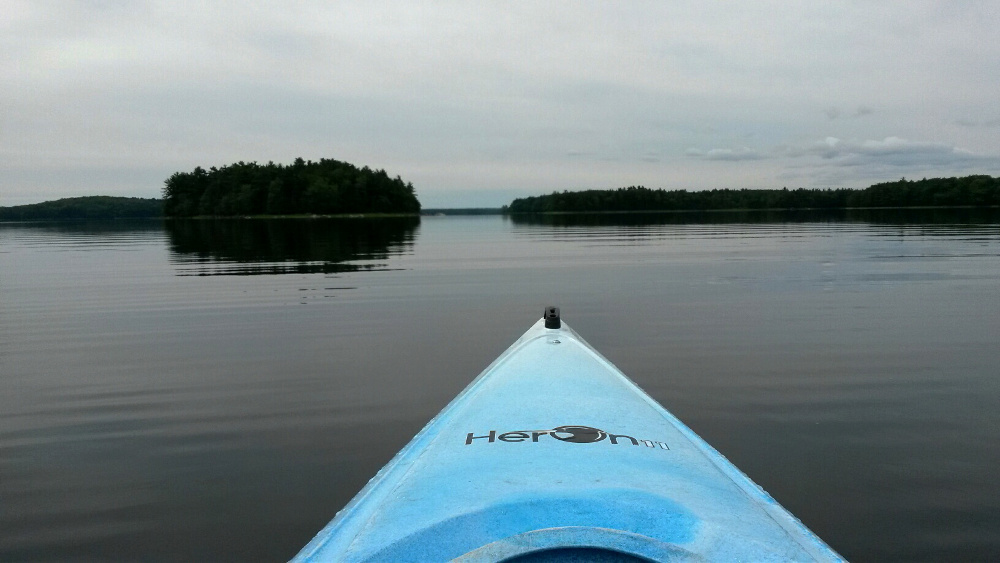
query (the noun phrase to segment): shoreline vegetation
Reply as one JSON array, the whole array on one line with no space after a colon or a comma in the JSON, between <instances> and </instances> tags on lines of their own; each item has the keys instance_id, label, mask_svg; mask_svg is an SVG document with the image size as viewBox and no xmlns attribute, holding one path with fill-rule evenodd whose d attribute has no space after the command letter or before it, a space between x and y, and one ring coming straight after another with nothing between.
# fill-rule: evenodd
<instances>
[{"instance_id":1,"label":"shoreline vegetation","mask_svg":"<svg viewBox=\"0 0 1000 563\"><path fill-rule=\"evenodd\" d=\"M291 165L247 163L243 162L206 170L199 166L191 172L176 172L168 178L163 189L163 214L167 217L215 216L219 217L252 216L390 214L419 214L420 208L412 183L404 183L399 176L392 178L383 170L373 170L366 166L360 169L352 164L330 159L321 159L317 162L296 158Z\"/></svg>"},{"instance_id":2,"label":"shoreline vegetation","mask_svg":"<svg viewBox=\"0 0 1000 563\"><path fill-rule=\"evenodd\" d=\"M163 204L161 199L109 196L82 196L55 200L32 204L4 207L0 207L0 221L80 220L117 218L124 219L142 219L159 218L163 216Z\"/></svg>"},{"instance_id":3,"label":"shoreline vegetation","mask_svg":"<svg viewBox=\"0 0 1000 563\"><path fill-rule=\"evenodd\" d=\"M240 163L207 171L199 167L190 173L175 173L166 182L163 199L105 196L74 197L27 205L0 207L0 221L184 218L277 219L368 218L432 215L465 215L594 214L789 211L810 210L1000 208L1000 178L982 175L878 183L864 189L725 189L702 191L651 189L640 186L607 190L568 191L516 199L501 208L421 208L412 186L381 171L325 159L315 163L297 159L291 166Z\"/></svg>"},{"instance_id":4,"label":"shoreline vegetation","mask_svg":"<svg viewBox=\"0 0 1000 563\"><path fill-rule=\"evenodd\" d=\"M984 175L957 178L940 178L911 181L904 178L898 181L875 184L860 190L847 188L827 189L719 189L699 191L652 189L641 186L604 190L568 191L516 199L502 209L506 214L533 213L626 212L661 211L724 211L877 208L983 207L1000 206L1000 179Z\"/></svg>"}]
</instances>

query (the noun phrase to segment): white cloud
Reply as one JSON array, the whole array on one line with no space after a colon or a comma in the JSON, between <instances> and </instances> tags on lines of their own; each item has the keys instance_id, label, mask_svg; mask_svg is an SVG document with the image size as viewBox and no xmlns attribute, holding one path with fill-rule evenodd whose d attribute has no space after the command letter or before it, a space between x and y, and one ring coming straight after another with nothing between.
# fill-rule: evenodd
<instances>
[{"instance_id":1,"label":"white cloud","mask_svg":"<svg viewBox=\"0 0 1000 563\"><path fill-rule=\"evenodd\" d=\"M955 124L961 127L972 128L976 128L980 127L987 128L993 128L1000 127L1000 118L994 118L981 121L977 120L961 119L956 120Z\"/></svg>"},{"instance_id":2,"label":"white cloud","mask_svg":"<svg viewBox=\"0 0 1000 563\"><path fill-rule=\"evenodd\" d=\"M873 110L869 107L865 105L860 105L848 116L855 119L867 116L872 114ZM829 120L835 120L841 117L842 113L838 107L830 107L823 111Z\"/></svg>"},{"instance_id":3,"label":"white cloud","mask_svg":"<svg viewBox=\"0 0 1000 563\"><path fill-rule=\"evenodd\" d=\"M736 161L757 160L765 158L754 150L748 147L741 147L739 148L715 148L705 151L695 148L688 149L685 153L687 156L701 158L706 160L723 161Z\"/></svg>"},{"instance_id":4,"label":"white cloud","mask_svg":"<svg viewBox=\"0 0 1000 563\"><path fill-rule=\"evenodd\" d=\"M913 141L893 136L877 140L847 140L831 137L799 147L784 147L779 151L786 163L777 176L783 181L815 186L834 187L864 187L872 183L889 180L902 176L913 177L945 177L976 173L997 174L1000 170L1000 155L978 153L947 143Z\"/></svg>"},{"instance_id":5,"label":"white cloud","mask_svg":"<svg viewBox=\"0 0 1000 563\"><path fill-rule=\"evenodd\" d=\"M949 165L997 162L997 156L976 154L971 151L945 143L923 142L912 141L893 136L878 140L854 140L844 141L833 136L801 148L785 148L783 152L787 156L795 158L810 156L823 158L838 166L857 166L869 163L878 163L895 166L930 165Z\"/></svg>"}]
</instances>

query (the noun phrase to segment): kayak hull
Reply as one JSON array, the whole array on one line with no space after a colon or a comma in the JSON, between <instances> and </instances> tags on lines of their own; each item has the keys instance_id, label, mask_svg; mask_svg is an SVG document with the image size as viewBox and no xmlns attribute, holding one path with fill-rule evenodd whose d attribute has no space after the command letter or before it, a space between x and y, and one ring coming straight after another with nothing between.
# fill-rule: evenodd
<instances>
[{"instance_id":1,"label":"kayak hull","mask_svg":"<svg viewBox=\"0 0 1000 563\"><path fill-rule=\"evenodd\" d=\"M588 549L587 558L602 553L655 561L724 560L841 561L838 555L727 460L626 377L567 326L540 320L447 406L295 557L294 561L482 561L525 560L533 554L571 554L571 550Z\"/></svg>"}]
</instances>

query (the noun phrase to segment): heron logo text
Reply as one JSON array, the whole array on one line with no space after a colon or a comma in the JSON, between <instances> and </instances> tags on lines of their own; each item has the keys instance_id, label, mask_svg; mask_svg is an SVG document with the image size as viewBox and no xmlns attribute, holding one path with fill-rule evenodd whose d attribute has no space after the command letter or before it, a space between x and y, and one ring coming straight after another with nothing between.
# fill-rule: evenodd
<instances>
[{"instance_id":1,"label":"heron logo text","mask_svg":"<svg viewBox=\"0 0 1000 563\"><path fill-rule=\"evenodd\" d=\"M670 450L666 443L661 441L638 439L632 436L607 432L593 427L574 425L566 425L547 430L525 430L500 433L494 430L478 435L471 432L467 434L465 445L501 442L513 443L524 442L538 442L551 439L569 443L595 443L605 441L609 444L641 446Z\"/></svg>"}]
</instances>

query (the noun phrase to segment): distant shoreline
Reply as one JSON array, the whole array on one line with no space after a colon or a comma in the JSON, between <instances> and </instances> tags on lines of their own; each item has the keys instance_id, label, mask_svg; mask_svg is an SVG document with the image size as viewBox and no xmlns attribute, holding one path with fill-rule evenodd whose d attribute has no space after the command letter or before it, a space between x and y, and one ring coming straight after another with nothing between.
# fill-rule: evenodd
<instances>
[{"instance_id":1,"label":"distant shoreline","mask_svg":"<svg viewBox=\"0 0 1000 563\"><path fill-rule=\"evenodd\" d=\"M82 196L16 206L0 207L0 221L7 222L86 220L104 219L154 219L163 217L163 204L161 199L111 196Z\"/></svg>"},{"instance_id":2,"label":"distant shoreline","mask_svg":"<svg viewBox=\"0 0 1000 563\"><path fill-rule=\"evenodd\" d=\"M500 216L580 216L584 215L603 216L630 215L670 215L784 213L816 212L824 213L860 211L897 211L1000 210L1000 205L978 206L970 205L912 206L880 207L875 206L826 208L822 207L804 208L754 208L659 210L559 211L521 212L504 211L500 208L444 208L426 209L418 213L326 214L223 216L165 217L164 220L285 220L348 219L373 219L415 217Z\"/></svg>"},{"instance_id":3,"label":"distant shoreline","mask_svg":"<svg viewBox=\"0 0 1000 563\"><path fill-rule=\"evenodd\" d=\"M192 173L175 173L167 182L164 200L109 196L85 196L11 207L0 207L0 222L143 218L198 219L342 219L447 216L592 215L817 212L843 212L871 210L963 210L1000 208L1000 179L985 175L885 182L862 189L718 189L699 191L652 189L639 186L605 190L566 191L514 199L511 204L499 207L422 208L411 185L383 172L326 159L316 163L297 160L292 166L241 163L208 171L198 168ZM223 187L222 179L243 173L252 175L250 184L232 179ZM263 181L275 175L266 186Z\"/></svg>"},{"instance_id":4,"label":"distant shoreline","mask_svg":"<svg viewBox=\"0 0 1000 563\"><path fill-rule=\"evenodd\" d=\"M429 216L438 216L443 215L447 216L454 215L501 215L505 213L503 207L491 208L437 208L423 209L420 215Z\"/></svg>"},{"instance_id":5,"label":"distant shoreline","mask_svg":"<svg viewBox=\"0 0 1000 563\"><path fill-rule=\"evenodd\" d=\"M797 207L702 209L652 210L537 211L514 212L500 208L441 208L425 209L418 213L376 213L253 215L223 216L203 215L187 217L169 217L162 214L152 215L112 215L60 216L53 214L45 214L40 210L22 217L18 211L37 206L44 206L72 200L81 200L86 198L70 198L20 206L0 207L0 223L58 222L104 220L157 220L161 221L252 220L311 220L334 219L383 219L415 217L452 216L510 216L627 215L671 215L758 213L829 212L846 211L965 210L999 210L1000 205L979 205L903 206L882 207L878 206L848 207ZM136 200L142 198L112 198L126 200ZM107 196L86 196L91 197L111 197ZM143 200L158 202L162 200Z\"/></svg>"},{"instance_id":6,"label":"distant shoreline","mask_svg":"<svg viewBox=\"0 0 1000 563\"><path fill-rule=\"evenodd\" d=\"M760 212L837 211L864 210L921 210L1000 209L1000 205L977 206L973 205L944 205L940 206L907 206L885 207L874 206L852 207L790 207L705 209L623 210L591 211L532 211L516 212L506 211L504 215L592 215L641 214L680 214L703 213L737 213Z\"/></svg>"},{"instance_id":7,"label":"distant shoreline","mask_svg":"<svg viewBox=\"0 0 1000 563\"><path fill-rule=\"evenodd\" d=\"M717 189L696 191L653 189L642 186L630 186L615 189L553 192L549 194L516 198L504 209L507 213L680 211L813 209L910 208L987 207L1000 205L1000 179L985 175L974 175L958 178L936 178L878 183L863 189L838 188L830 189L785 188L777 189Z\"/></svg>"}]
</instances>

